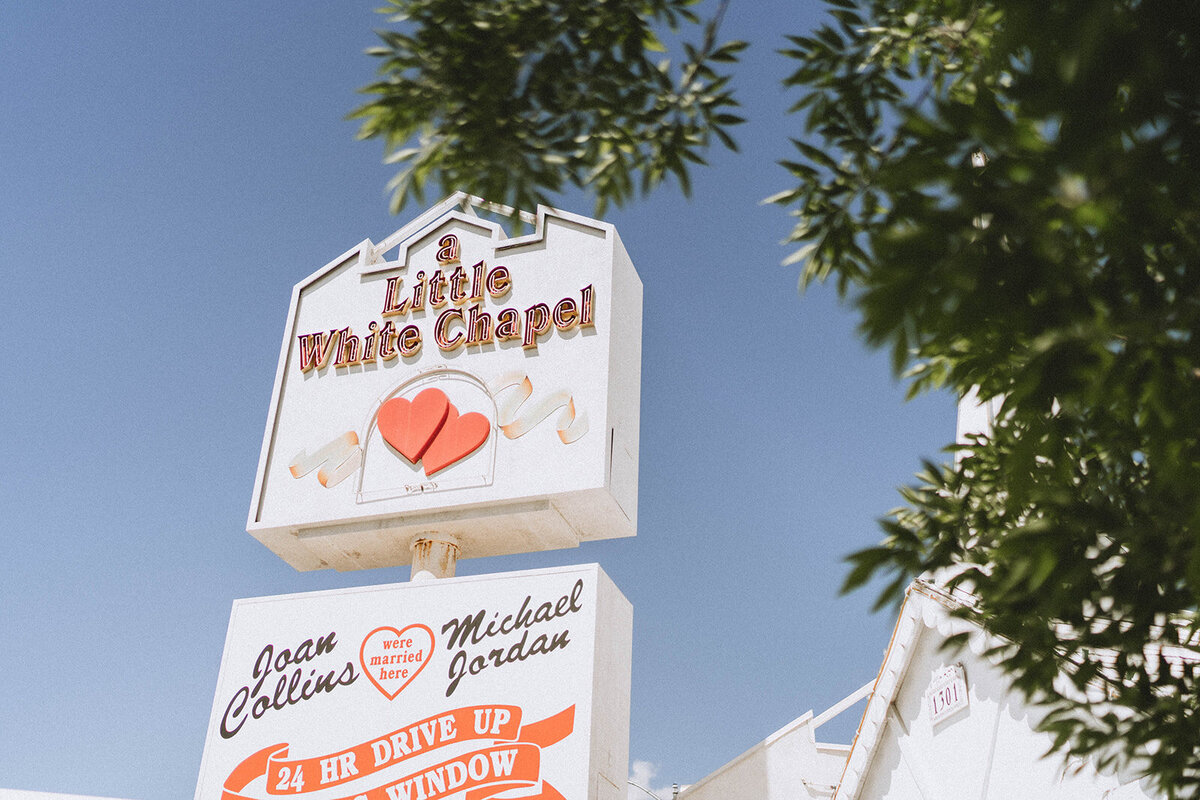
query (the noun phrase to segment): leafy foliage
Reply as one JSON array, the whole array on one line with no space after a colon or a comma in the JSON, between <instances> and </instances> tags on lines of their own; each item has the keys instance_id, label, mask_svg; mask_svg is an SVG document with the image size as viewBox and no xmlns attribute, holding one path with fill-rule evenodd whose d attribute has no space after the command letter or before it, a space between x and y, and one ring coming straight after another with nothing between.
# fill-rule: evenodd
<instances>
[{"instance_id":1,"label":"leafy foliage","mask_svg":"<svg viewBox=\"0 0 1200 800\"><path fill-rule=\"evenodd\" d=\"M701 155L713 138L736 150L727 129L743 120L730 111L735 104L726 75L717 74L716 65L734 62L743 42L715 43L720 13L705 26L702 45L684 44L686 62L674 70L653 27L699 22L690 8L697 0L623 0L619 2L573 2L569 0L389 0L384 11L398 27L377 32L384 44L367 52L381 58L380 79L362 90L375 97L351 116L363 119L360 138L383 138L390 162L402 165L391 184L393 212L409 199L422 200L424 187L433 180L444 194L459 189L516 207L532 208L568 184L592 189L600 212L610 203L618 205L674 176L689 191L689 163L704 163Z\"/></svg>"},{"instance_id":2,"label":"leafy foliage","mask_svg":"<svg viewBox=\"0 0 1200 800\"><path fill-rule=\"evenodd\" d=\"M903 2L833 0L832 22L788 49L809 142L796 142L800 158L786 165L799 185L774 199L794 209L802 284L833 277L859 308L866 340L891 349L897 370L908 370L914 393L934 386L1006 399L996 429L963 447L957 466L928 466L884 525L887 537L880 546L854 555L848 588L890 574L884 600L896 599L912 577L928 572L969 590L978 602L969 614L1011 643L997 654L1017 686L1048 711L1044 726L1069 752L1151 773L1167 797L1200 797L1200 675L1196 610L1200 581L1200 58L1200 8L1161 2L907 0ZM1098 679L1106 682L1106 702L1094 705L1087 695ZM1077 692L1054 683L1069 674Z\"/></svg>"}]
</instances>

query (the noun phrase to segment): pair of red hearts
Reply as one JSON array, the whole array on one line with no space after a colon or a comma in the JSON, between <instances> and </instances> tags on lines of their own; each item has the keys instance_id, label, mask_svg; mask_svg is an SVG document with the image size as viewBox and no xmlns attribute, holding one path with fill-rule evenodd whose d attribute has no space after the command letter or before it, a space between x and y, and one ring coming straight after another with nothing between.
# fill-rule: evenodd
<instances>
[{"instance_id":1,"label":"pair of red hearts","mask_svg":"<svg viewBox=\"0 0 1200 800\"><path fill-rule=\"evenodd\" d=\"M491 424L484 415L474 412L461 415L441 389L431 387L420 392L412 401L396 397L390 399L381 406L377 415L377 426L384 440L393 448L414 465L421 461L426 475L431 476L470 455L486 442L491 430Z\"/></svg>"}]
</instances>

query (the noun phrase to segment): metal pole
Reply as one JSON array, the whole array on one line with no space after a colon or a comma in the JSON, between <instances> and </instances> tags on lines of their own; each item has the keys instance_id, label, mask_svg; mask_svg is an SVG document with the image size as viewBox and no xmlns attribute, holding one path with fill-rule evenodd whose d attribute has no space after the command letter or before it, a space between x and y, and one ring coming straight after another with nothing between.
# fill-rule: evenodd
<instances>
[{"instance_id":1,"label":"metal pole","mask_svg":"<svg viewBox=\"0 0 1200 800\"><path fill-rule=\"evenodd\" d=\"M431 531L419 534L412 544L411 580L415 581L442 578L454 577L460 547L455 537Z\"/></svg>"}]
</instances>

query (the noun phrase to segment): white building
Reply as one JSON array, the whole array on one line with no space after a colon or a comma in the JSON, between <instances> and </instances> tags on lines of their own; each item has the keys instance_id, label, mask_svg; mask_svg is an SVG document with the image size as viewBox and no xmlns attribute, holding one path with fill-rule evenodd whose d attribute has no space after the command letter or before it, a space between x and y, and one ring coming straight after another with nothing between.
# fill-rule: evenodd
<instances>
[{"instance_id":1,"label":"white building","mask_svg":"<svg viewBox=\"0 0 1200 800\"><path fill-rule=\"evenodd\" d=\"M1125 776L1099 774L1089 763L1049 753L1051 738L1035 730L1040 712L1026 704L1002 672L982 655L987 650L987 634L950 613L959 602L931 583L918 581L910 587L877 679L822 715L806 714L684 791L679 800L792 800L812 798L843 800L1008 800L1016 798L1055 800L1140 800L1157 797L1146 784ZM814 733L820 724L866 695L870 697L852 745L817 743ZM970 633L970 646L954 652L941 649L946 638L961 631Z\"/></svg>"},{"instance_id":2,"label":"white building","mask_svg":"<svg viewBox=\"0 0 1200 800\"><path fill-rule=\"evenodd\" d=\"M823 724L856 705L873 690L874 683L869 683L820 715L807 712L740 756L685 790L680 797L689 800L737 800L742 797L760 800L795 800L799 798L828 798L833 797L851 751L851 745L817 742L816 732Z\"/></svg>"}]
</instances>

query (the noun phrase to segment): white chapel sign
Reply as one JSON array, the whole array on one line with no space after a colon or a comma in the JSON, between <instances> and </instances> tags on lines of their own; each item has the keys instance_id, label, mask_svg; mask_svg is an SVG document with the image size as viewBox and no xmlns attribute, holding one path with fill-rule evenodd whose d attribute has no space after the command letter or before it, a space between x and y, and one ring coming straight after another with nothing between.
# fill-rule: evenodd
<instances>
[{"instance_id":1,"label":"white chapel sign","mask_svg":"<svg viewBox=\"0 0 1200 800\"><path fill-rule=\"evenodd\" d=\"M494 797L535 800L617 800L623 797L627 766L632 607L597 565L581 566L240 600L233 607L194 800L489 800Z\"/></svg>"},{"instance_id":2,"label":"white chapel sign","mask_svg":"<svg viewBox=\"0 0 1200 800\"><path fill-rule=\"evenodd\" d=\"M411 540L430 531L459 540L465 558L575 546L582 541L636 534L642 286L613 226L541 206L530 235L508 239L502 225L474 214L471 198L458 193L376 245L364 240L294 288L246 530L297 569L355 569L409 564Z\"/></svg>"}]
</instances>

